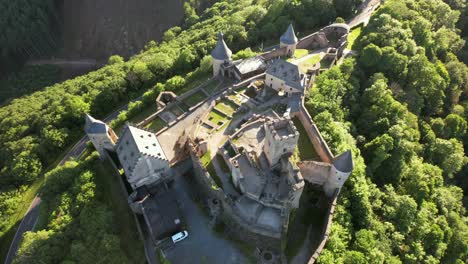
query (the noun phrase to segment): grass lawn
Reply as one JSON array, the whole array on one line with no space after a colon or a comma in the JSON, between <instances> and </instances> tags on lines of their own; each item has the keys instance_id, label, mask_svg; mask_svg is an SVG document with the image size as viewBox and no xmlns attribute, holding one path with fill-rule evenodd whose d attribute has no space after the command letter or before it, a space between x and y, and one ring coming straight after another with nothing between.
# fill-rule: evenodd
<instances>
[{"instance_id":1,"label":"grass lawn","mask_svg":"<svg viewBox=\"0 0 468 264\"><path fill-rule=\"evenodd\" d=\"M309 54L309 51L306 49L296 49L294 53L293 58L294 58L296 59L301 58Z\"/></svg>"},{"instance_id":2,"label":"grass lawn","mask_svg":"<svg viewBox=\"0 0 468 264\"><path fill-rule=\"evenodd\" d=\"M221 124L226 122L227 121L227 117L223 115L214 109L209 113L208 120L217 125L221 125Z\"/></svg>"},{"instance_id":3,"label":"grass lawn","mask_svg":"<svg viewBox=\"0 0 468 264\"><path fill-rule=\"evenodd\" d=\"M169 110L168 108L168 110L178 117L184 113L177 105L172 106Z\"/></svg>"},{"instance_id":4,"label":"grass lawn","mask_svg":"<svg viewBox=\"0 0 468 264\"><path fill-rule=\"evenodd\" d=\"M216 108L220 110L226 114L231 115L232 117L232 115L235 111L237 107L236 105L226 100L223 100L215 106Z\"/></svg>"},{"instance_id":5,"label":"grass lawn","mask_svg":"<svg viewBox=\"0 0 468 264\"><path fill-rule=\"evenodd\" d=\"M204 90L210 94L214 93L214 92L218 90L216 89L219 84L219 81L217 79L213 79L207 83L203 88Z\"/></svg>"},{"instance_id":6,"label":"grass lawn","mask_svg":"<svg viewBox=\"0 0 468 264\"><path fill-rule=\"evenodd\" d=\"M199 91L191 95L182 101L191 107L194 106L200 102L207 98L207 97L203 92Z\"/></svg>"},{"instance_id":7,"label":"grass lawn","mask_svg":"<svg viewBox=\"0 0 468 264\"><path fill-rule=\"evenodd\" d=\"M362 25L358 27L353 29L349 34L348 36L348 40L347 49L349 49L351 50L356 39L358 38L362 31Z\"/></svg>"},{"instance_id":8,"label":"grass lawn","mask_svg":"<svg viewBox=\"0 0 468 264\"><path fill-rule=\"evenodd\" d=\"M135 116L129 119L130 122L136 124L142 121L149 116L157 111L156 106L155 104L151 104L150 106L144 108Z\"/></svg>"},{"instance_id":9,"label":"grass lawn","mask_svg":"<svg viewBox=\"0 0 468 264\"><path fill-rule=\"evenodd\" d=\"M326 69L330 68L333 61L332 59L324 59L320 61L321 65L321 69Z\"/></svg>"},{"instance_id":10,"label":"grass lawn","mask_svg":"<svg viewBox=\"0 0 468 264\"><path fill-rule=\"evenodd\" d=\"M316 161L320 160L319 156L318 155L315 150L315 149L306 132L305 129L299 119L297 117L293 119L294 124L300 134L298 143L299 155L300 159L303 160L316 160Z\"/></svg>"},{"instance_id":11,"label":"grass lawn","mask_svg":"<svg viewBox=\"0 0 468 264\"><path fill-rule=\"evenodd\" d=\"M313 67L316 63L320 61L321 57L318 53L317 55L312 56L309 58L299 63L299 65L298 65L301 71L306 72L307 72L308 69Z\"/></svg>"},{"instance_id":12,"label":"grass lawn","mask_svg":"<svg viewBox=\"0 0 468 264\"><path fill-rule=\"evenodd\" d=\"M148 124L145 128L152 130L152 131L157 132L166 126L166 124L160 117L156 117L152 122Z\"/></svg>"},{"instance_id":13,"label":"grass lawn","mask_svg":"<svg viewBox=\"0 0 468 264\"><path fill-rule=\"evenodd\" d=\"M187 80L187 84L180 89L173 91L178 95L180 95L197 87L202 84L206 81L211 77L211 72L207 72L202 74L196 78L190 78L190 80Z\"/></svg>"},{"instance_id":14,"label":"grass lawn","mask_svg":"<svg viewBox=\"0 0 468 264\"><path fill-rule=\"evenodd\" d=\"M218 174L217 174L213 164L213 159L212 160L210 151L208 151L200 158L202 163L203 167L205 167L216 184L218 186L212 186L214 189L223 187L222 182ZM216 155L214 158L217 158Z\"/></svg>"}]
</instances>

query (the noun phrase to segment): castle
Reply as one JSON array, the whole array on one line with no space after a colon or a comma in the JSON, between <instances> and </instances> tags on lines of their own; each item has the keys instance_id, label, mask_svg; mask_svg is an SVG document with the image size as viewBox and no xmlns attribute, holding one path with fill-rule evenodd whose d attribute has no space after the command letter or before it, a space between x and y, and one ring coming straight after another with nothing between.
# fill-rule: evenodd
<instances>
[{"instance_id":1,"label":"castle","mask_svg":"<svg viewBox=\"0 0 468 264\"><path fill-rule=\"evenodd\" d=\"M212 52L213 74L215 78L228 78L236 80L241 84L260 80L263 84L259 89L258 97L248 99L243 105L230 99L234 88L228 88L206 100L203 114L199 113L192 123L181 130L174 128L180 119L155 134L140 127L126 124L119 139L112 129L103 122L86 115L85 132L103 159L110 152L115 153L120 167L124 170L126 179L133 191L129 197L129 204L134 212L143 214L154 240L158 241L180 226L181 218L176 205L163 207L158 205L164 200L167 205L176 204L162 189L169 190L171 181L177 173L173 169L177 162L190 158L193 165L192 173L208 197L215 197L221 204L221 219L233 227L240 228L239 236L258 246L265 245L272 248L280 248L281 241L285 238L291 211L297 208L307 182L321 188L327 199L334 199L354 168L351 150L334 157L303 104L303 97L312 79L311 72L302 72L297 65L284 59L293 56L297 48L306 46L321 47L329 44L327 37L331 34L338 39L332 51L336 60L346 45L347 26L339 24L329 26L316 33L299 40L294 33L293 25L289 25L285 33L281 36L279 48L246 60L232 61L232 52L224 41L223 34L219 32L217 43ZM227 130L224 124L210 130L205 127L203 121L206 117L223 100L234 105L238 108L234 114L239 116L238 124L220 145L216 137L224 137ZM210 149L217 149L215 155L219 155L228 167L232 188L228 190L213 188L213 177L202 164L201 158ZM298 160L297 153L299 139L301 135L292 118L298 119L306 134L318 156L316 160ZM270 100L281 102L286 105L286 113L280 114L271 108ZM161 140L166 133L179 136L173 143ZM186 113L185 118L193 114L195 107ZM158 225L158 221L167 223L165 229ZM158 218L146 216L151 210ZM174 152L177 147L184 148L183 152ZM165 108L166 104L158 101L160 107Z\"/></svg>"}]
</instances>

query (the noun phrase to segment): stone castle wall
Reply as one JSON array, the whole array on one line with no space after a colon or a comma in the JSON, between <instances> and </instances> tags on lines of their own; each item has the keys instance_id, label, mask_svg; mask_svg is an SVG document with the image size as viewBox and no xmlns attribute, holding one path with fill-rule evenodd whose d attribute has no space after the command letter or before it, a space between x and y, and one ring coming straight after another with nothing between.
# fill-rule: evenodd
<instances>
[{"instance_id":1,"label":"stone castle wall","mask_svg":"<svg viewBox=\"0 0 468 264\"><path fill-rule=\"evenodd\" d=\"M241 241L245 241L258 247L279 250L281 249L281 239L282 235L277 233L271 232L267 230L257 228L238 216L232 199L226 195L222 189L216 189L211 186L216 186L216 185L208 171L202 167L200 159L196 155L194 151L191 151L191 157L193 165L193 174L197 183L199 188L197 188L205 198L208 198L209 200L216 199L220 202L222 212L219 217L221 221L226 225L226 233L230 236L234 237Z\"/></svg>"},{"instance_id":2,"label":"stone castle wall","mask_svg":"<svg viewBox=\"0 0 468 264\"><path fill-rule=\"evenodd\" d=\"M327 47L329 44L329 42L326 37L324 33L319 31L305 37L301 38L297 44L297 49L319 49Z\"/></svg>"}]
</instances>

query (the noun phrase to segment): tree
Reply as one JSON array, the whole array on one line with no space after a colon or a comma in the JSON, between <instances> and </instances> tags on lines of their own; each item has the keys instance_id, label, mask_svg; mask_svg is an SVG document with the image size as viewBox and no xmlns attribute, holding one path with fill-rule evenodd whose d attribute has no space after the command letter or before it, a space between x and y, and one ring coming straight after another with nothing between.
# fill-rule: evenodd
<instances>
[{"instance_id":1,"label":"tree","mask_svg":"<svg viewBox=\"0 0 468 264\"><path fill-rule=\"evenodd\" d=\"M450 114L445 118L444 123L444 134L445 138L455 138L461 140L466 134L468 125L466 120L460 116L456 114Z\"/></svg>"}]
</instances>

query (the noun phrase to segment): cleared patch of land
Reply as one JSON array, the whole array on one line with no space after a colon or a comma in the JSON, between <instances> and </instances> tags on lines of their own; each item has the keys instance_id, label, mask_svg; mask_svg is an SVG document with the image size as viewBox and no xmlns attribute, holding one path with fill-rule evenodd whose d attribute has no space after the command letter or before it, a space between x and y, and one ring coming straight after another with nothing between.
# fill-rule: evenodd
<instances>
[{"instance_id":1,"label":"cleared patch of land","mask_svg":"<svg viewBox=\"0 0 468 264\"><path fill-rule=\"evenodd\" d=\"M360 26L355 28L350 32L348 36L348 40L347 49L350 49L350 51L353 47L355 40L358 38L362 31L362 25Z\"/></svg>"},{"instance_id":2,"label":"cleared patch of land","mask_svg":"<svg viewBox=\"0 0 468 264\"><path fill-rule=\"evenodd\" d=\"M151 40L159 41L166 30L183 22L184 13L183 0L140 0L136 1L118 0L82 0L78 1L63 1L62 12L64 21L63 28L63 57L68 58L92 58L105 61L109 56L116 54L128 57L140 51Z\"/></svg>"},{"instance_id":3,"label":"cleared patch of land","mask_svg":"<svg viewBox=\"0 0 468 264\"><path fill-rule=\"evenodd\" d=\"M297 117L293 119L294 124L300 134L298 144L299 156L301 160L319 160L319 157L315 150L315 149L306 132L305 129L299 119Z\"/></svg>"}]
</instances>

